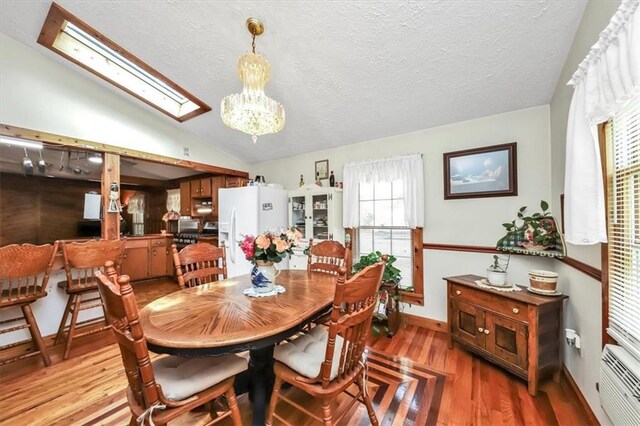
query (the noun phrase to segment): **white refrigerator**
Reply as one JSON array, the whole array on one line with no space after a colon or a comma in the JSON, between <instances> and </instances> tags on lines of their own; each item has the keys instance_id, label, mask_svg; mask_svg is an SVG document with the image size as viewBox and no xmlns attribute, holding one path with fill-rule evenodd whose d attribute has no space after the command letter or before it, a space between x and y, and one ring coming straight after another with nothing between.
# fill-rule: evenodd
<instances>
[{"instance_id":1,"label":"white refrigerator","mask_svg":"<svg viewBox=\"0 0 640 426\"><path fill-rule=\"evenodd\" d=\"M219 241L225 244L227 253L227 270L229 278L245 274L249 274L253 266L245 257L238 244L246 235L256 235L263 232L288 227L288 192L283 189L261 186L248 186L236 188L225 188L219 190L218 210L219 218ZM281 269L288 269L288 257L275 266Z\"/></svg>"}]
</instances>

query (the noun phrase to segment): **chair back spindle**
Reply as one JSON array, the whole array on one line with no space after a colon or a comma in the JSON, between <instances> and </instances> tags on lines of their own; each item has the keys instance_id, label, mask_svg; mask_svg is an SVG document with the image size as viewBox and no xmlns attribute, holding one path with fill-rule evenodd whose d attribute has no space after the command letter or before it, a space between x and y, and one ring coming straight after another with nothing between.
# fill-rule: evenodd
<instances>
[{"instance_id":1,"label":"chair back spindle","mask_svg":"<svg viewBox=\"0 0 640 426\"><path fill-rule=\"evenodd\" d=\"M45 296L50 275L58 248L58 242L52 245L48 244L39 246L28 244L19 245L13 244L0 248L0 306L16 305L23 301L36 299Z\"/></svg>"},{"instance_id":2,"label":"chair back spindle","mask_svg":"<svg viewBox=\"0 0 640 426\"><path fill-rule=\"evenodd\" d=\"M324 389L330 386L337 337L340 336L343 340L339 361L338 376L335 380L350 380L358 370L365 348L377 299L377 293L382 280L386 259L385 255L382 262L369 266L355 275L351 279L346 280L347 271L345 267L339 269L333 306L329 326L327 347L324 361L321 368L320 379Z\"/></svg>"},{"instance_id":3,"label":"chair back spindle","mask_svg":"<svg viewBox=\"0 0 640 426\"><path fill-rule=\"evenodd\" d=\"M208 283L227 278L226 255L226 250L224 246L220 247L206 243L195 243L187 246L178 253L176 245L172 245L172 253L178 282L182 288L188 288Z\"/></svg>"},{"instance_id":4,"label":"chair back spindle","mask_svg":"<svg viewBox=\"0 0 640 426\"><path fill-rule=\"evenodd\" d=\"M337 241L323 241L313 246L313 239L309 239L309 250L307 270L310 272L314 271L337 275L340 268L344 266L349 274L351 267L350 260L350 241L344 246Z\"/></svg>"}]
</instances>

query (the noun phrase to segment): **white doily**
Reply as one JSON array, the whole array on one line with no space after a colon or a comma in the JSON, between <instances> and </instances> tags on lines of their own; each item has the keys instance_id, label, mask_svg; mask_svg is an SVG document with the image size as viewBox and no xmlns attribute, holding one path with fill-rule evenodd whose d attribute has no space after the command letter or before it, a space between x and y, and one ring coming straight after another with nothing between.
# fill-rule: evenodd
<instances>
[{"instance_id":1,"label":"white doily","mask_svg":"<svg viewBox=\"0 0 640 426\"><path fill-rule=\"evenodd\" d=\"M499 287L491 285L489 283L486 279L483 279L475 281L476 285L482 288L492 289L493 290L505 292L513 292L522 291L522 289L518 286L512 284L511 283L509 287Z\"/></svg>"},{"instance_id":2,"label":"white doily","mask_svg":"<svg viewBox=\"0 0 640 426\"><path fill-rule=\"evenodd\" d=\"M286 290L283 286L279 285L275 285L273 289L271 291L267 292L257 292L253 287L245 289L242 294L249 296L250 297L264 297L273 296L282 293L284 293Z\"/></svg>"}]
</instances>

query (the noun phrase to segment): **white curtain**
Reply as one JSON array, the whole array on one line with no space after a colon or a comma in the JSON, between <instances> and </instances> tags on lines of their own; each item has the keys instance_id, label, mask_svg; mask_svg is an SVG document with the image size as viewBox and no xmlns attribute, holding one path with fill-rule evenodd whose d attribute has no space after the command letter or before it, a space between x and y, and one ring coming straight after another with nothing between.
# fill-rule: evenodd
<instances>
[{"instance_id":1,"label":"white curtain","mask_svg":"<svg viewBox=\"0 0 640 426\"><path fill-rule=\"evenodd\" d=\"M422 156L418 154L413 154L383 159L366 161L346 164L343 173L344 186L343 199L343 226L347 228L354 228L359 226L359 183L390 182L397 180L402 180L404 192L404 212L405 226L413 228L424 226L424 185Z\"/></svg>"},{"instance_id":2,"label":"white curtain","mask_svg":"<svg viewBox=\"0 0 640 426\"><path fill-rule=\"evenodd\" d=\"M167 196L166 207L167 211L171 211L180 212L180 189L168 189L167 192Z\"/></svg>"},{"instance_id":3,"label":"white curtain","mask_svg":"<svg viewBox=\"0 0 640 426\"><path fill-rule=\"evenodd\" d=\"M574 86L574 93L569 112L567 132L565 182L565 227L566 241L579 245L594 244L607 241L605 204L601 163L598 141L597 125L613 116L623 108L629 99L640 91L640 23L639 0L623 0L610 22L568 83Z\"/></svg>"}]
</instances>

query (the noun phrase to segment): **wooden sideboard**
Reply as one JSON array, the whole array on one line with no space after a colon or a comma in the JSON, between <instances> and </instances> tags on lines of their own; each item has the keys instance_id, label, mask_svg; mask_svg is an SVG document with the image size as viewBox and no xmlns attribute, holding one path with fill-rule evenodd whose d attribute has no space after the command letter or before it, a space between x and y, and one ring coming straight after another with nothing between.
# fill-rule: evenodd
<instances>
[{"instance_id":1,"label":"wooden sideboard","mask_svg":"<svg viewBox=\"0 0 640 426\"><path fill-rule=\"evenodd\" d=\"M528 381L528 390L531 395L536 395L540 380L552 373L558 382L561 367L560 352L560 335L562 331L563 309L563 301L568 296L542 296L528 292L524 287L519 292L507 292L481 288L476 285L475 281L484 278L476 275L464 275L444 278L447 282L449 334L449 345L452 349L454 341L499 366Z\"/></svg>"}]
</instances>

